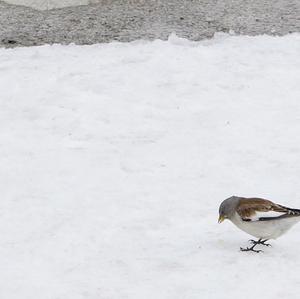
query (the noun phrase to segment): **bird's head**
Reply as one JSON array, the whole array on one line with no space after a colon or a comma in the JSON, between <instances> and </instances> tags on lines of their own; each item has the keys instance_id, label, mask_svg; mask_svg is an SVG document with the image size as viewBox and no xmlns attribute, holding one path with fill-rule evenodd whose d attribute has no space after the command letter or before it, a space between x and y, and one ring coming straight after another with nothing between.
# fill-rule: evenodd
<instances>
[{"instance_id":1,"label":"bird's head","mask_svg":"<svg viewBox=\"0 0 300 299\"><path fill-rule=\"evenodd\" d=\"M218 223L222 223L224 220L229 219L234 215L235 211L235 209L239 201L239 197L233 196L225 200L220 204L219 211L219 216Z\"/></svg>"}]
</instances>

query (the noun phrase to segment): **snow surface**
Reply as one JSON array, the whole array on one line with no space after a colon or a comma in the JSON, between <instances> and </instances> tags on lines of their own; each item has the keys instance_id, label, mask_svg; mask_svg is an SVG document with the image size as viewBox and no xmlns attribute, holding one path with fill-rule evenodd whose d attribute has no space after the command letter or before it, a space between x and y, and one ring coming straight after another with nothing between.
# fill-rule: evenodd
<instances>
[{"instance_id":1,"label":"snow surface","mask_svg":"<svg viewBox=\"0 0 300 299\"><path fill-rule=\"evenodd\" d=\"M288 234L277 240L261 254L239 252L239 246L247 246L249 237L228 222L217 224L218 208L221 201L232 195L264 197L284 205L300 208L300 34L277 37L261 36L253 37L218 34L214 39L200 42L191 42L172 35L168 41L117 43L88 46L48 46L0 50L0 191L0 298L9 299L134 299L255 298L298 298L300 289L300 226L295 226Z\"/></svg>"}]
</instances>

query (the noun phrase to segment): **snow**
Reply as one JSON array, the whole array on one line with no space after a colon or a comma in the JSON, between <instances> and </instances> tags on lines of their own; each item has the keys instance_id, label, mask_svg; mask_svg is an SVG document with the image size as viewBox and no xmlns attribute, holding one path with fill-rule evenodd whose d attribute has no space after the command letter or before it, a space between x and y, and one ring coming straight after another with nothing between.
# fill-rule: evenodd
<instances>
[{"instance_id":1,"label":"snow","mask_svg":"<svg viewBox=\"0 0 300 299\"><path fill-rule=\"evenodd\" d=\"M88 46L60 45L0 50L0 270L0 297L7 299L135 299L254 298L279 298L298 297L300 288L299 225L278 240L271 242L273 248L264 248L264 254L239 252L239 246L247 246L249 236L227 221L217 224L219 203L231 195L264 197L283 205L300 208L300 83L300 33L279 37L261 36L253 37L217 34L212 40L193 42L172 35L168 41L117 43Z\"/></svg>"}]
</instances>

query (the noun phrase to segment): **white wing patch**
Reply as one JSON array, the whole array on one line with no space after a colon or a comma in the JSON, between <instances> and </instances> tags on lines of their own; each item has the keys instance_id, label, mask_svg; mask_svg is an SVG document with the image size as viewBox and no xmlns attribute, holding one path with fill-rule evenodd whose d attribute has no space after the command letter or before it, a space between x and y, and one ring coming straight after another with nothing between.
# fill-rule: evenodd
<instances>
[{"instance_id":1,"label":"white wing patch","mask_svg":"<svg viewBox=\"0 0 300 299\"><path fill-rule=\"evenodd\" d=\"M266 212L256 211L256 214L250 217L251 221L258 221L260 217L261 218L270 218L279 217L286 214L285 212L268 211Z\"/></svg>"}]
</instances>

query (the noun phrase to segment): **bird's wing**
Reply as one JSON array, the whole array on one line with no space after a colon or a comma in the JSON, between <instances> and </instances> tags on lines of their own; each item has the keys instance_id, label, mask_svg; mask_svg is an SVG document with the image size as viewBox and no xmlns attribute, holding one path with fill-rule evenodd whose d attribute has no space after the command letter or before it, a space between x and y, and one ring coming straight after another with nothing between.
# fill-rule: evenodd
<instances>
[{"instance_id":1,"label":"bird's wing","mask_svg":"<svg viewBox=\"0 0 300 299\"><path fill-rule=\"evenodd\" d=\"M292 209L276 204L270 201L265 199L255 198L242 198L239 203L237 209L237 213L239 214L243 221L264 221L273 220L281 218L300 216L300 210Z\"/></svg>"}]
</instances>

